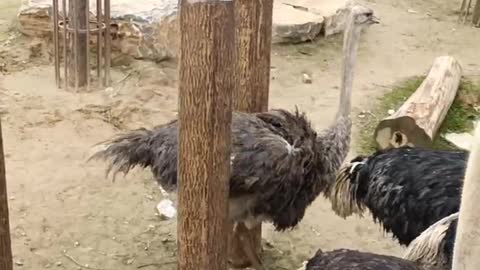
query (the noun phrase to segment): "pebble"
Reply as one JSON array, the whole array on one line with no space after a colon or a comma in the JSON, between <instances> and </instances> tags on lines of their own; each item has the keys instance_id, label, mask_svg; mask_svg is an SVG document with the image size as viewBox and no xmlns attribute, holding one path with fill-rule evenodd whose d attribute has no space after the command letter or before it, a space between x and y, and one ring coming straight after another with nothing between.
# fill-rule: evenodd
<instances>
[{"instance_id":1,"label":"pebble","mask_svg":"<svg viewBox=\"0 0 480 270\"><path fill-rule=\"evenodd\" d=\"M303 73L302 78L302 82L306 84L310 84L312 83L312 79L311 76L305 73Z\"/></svg>"},{"instance_id":2,"label":"pebble","mask_svg":"<svg viewBox=\"0 0 480 270\"><path fill-rule=\"evenodd\" d=\"M168 199L164 199L158 203L157 207L156 207L161 219L167 220L172 218L175 217L176 213L176 210L174 206L172 201Z\"/></svg>"}]
</instances>

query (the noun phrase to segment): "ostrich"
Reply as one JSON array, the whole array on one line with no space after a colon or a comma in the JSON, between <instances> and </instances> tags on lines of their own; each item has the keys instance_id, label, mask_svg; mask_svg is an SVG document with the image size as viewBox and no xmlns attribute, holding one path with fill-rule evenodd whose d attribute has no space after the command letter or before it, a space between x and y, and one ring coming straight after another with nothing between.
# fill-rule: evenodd
<instances>
[{"instance_id":1,"label":"ostrich","mask_svg":"<svg viewBox=\"0 0 480 270\"><path fill-rule=\"evenodd\" d=\"M333 183L337 171L346 157L349 148L351 125L350 113L353 78L353 70L359 38L362 28L378 22L371 9L366 7L355 5L350 8L345 31L343 49L344 54L339 108L333 125L318 134L312 128L304 113L291 113L285 110L279 109L261 113L250 113L234 112L232 117L231 174L230 180L228 218L234 225L235 233L242 242L243 249L256 269L262 269L261 261L254 254L251 244L247 241L248 237L244 237L248 230L238 229L244 226L249 230L264 221L272 222L277 231L283 231L295 227L303 217L306 209L318 195L328 189L329 184ZM150 167L156 181L167 193L174 193L177 188L177 120L155 127L152 130L142 129L135 130L102 143L103 147L88 159L110 159L110 164L107 170L107 175L111 170L114 175L119 172L126 174L135 166Z\"/></svg>"},{"instance_id":2,"label":"ostrich","mask_svg":"<svg viewBox=\"0 0 480 270\"><path fill-rule=\"evenodd\" d=\"M343 249L339 249L328 252L324 252L319 249L316 253L305 265L304 270L345 270L349 269L368 270L451 270L455 236L459 213L457 212L446 217L438 221L429 227L411 242L402 258L353 250Z\"/></svg>"},{"instance_id":3,"label":"ostrich","mask_svg":"<svg viewBox=\"0 0 480 270\"><path fill-rule=\"evenodd\" d=\"M433 224L410 243L403 258L375 254L343 249L324 253L320 249L306 264L305 270L346 270L350 269L363 270L454 270L475 269L480 263L480 259L478 255L480 251L480 230L478 226L480 218L475 200L480 194L480 187L478 181L480 177L480 133L480 125L476 130L474 147L470 153L464 175L459 181L463 180L465 188L462 190L460 211L443 218Z\"/></svg>"},{"instance_id":4,"label":"ostrich","mask_svg":"<svg viewBox=\"0 0 480 270\"><path fill-rule=\"evenodd\" d=\"M459 211L461 190L468 156L468 151L443 151L406 146L399 148L394 148L387 150L381 150L368 157L358 156L340 170L336 180L331 189L330 198L334 212L341 217L345 218L355 213L360 215L368 208L372 214L374 221L380 223L386 232L391 232L401 245L407 245L431 225L442 218Z\"/></svg>"}]
</instances>

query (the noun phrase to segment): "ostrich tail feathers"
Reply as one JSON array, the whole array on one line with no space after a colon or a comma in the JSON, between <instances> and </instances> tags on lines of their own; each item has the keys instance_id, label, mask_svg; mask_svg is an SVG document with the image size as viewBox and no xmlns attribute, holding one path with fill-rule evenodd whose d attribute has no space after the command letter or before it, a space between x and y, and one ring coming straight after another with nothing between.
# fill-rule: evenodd
<instances>
[{"instance_id":1,"label":"ostrich tail feathers","mask_svg":"<svg viewBox=\"0 0 480 270\"><path fill-rule=\"evenodd\" d=\"M153 153L149 141L152 135L151 131L144 129L139 129L117 136L112 139L98 143L92 149L92 153L87 160L87 162L94 160L108 160L110 161L106 171L106 178L111 172L113 175L112 181L115 181L117 173L121 172L125 175L133 168L138 165L145 167L152 165Z\"/></svg>"},{"instance_id":2,"label":"ostrich tail feathers","mask_svg":"<svg viewBox=\"0 0 480 270\"><path fill-rule=\"evenodd\" d=\"M442 258L448 257L448 254L443 254L443 247L445 243L445 237L450 226L454 221L458 219L459 213L457 212L446 217L438 221L429 227L410 243L403 257L405 259L425 265L432 265L442 261Z\"/></svg>"}]
</instances>

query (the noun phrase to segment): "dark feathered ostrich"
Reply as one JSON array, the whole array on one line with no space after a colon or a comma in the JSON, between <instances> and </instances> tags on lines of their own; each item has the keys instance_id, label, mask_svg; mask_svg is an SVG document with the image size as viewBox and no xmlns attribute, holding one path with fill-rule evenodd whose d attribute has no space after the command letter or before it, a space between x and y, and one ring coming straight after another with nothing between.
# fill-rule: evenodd
<instances>
[{"instance_id":1,"label":"dark feathered ostrich","mask_svg":"<svg viewBox=\"0 0 480 270\"><path fill-rule=\"evenodd\" d=\"M459 214L455 213L444 218L435 223L417 237L408 247L403 258L353 250L344 249L340 249L328 252L317 251L315 255L307 262L304 268L298 270L399 270L450 270L452 265L453 250L457 223Z\"/></svg>"},{"instance_id":2,"label":"dark feathered ostrich","mask_svg":"<svg viewBox=\"0 0 480 270\"><path fill-rule=\"evenodd\" d=\"M344 59L340 103L340 107L333 125L317 135L304 114L289 112L285 110L271 110L267 112L250 114L238 112L233 113L232 126L231 171L229 201L229 219L235 223L243 222L247 228L252 228L264 221L272 222L276 230L281 231L295 227L303 217L306 209L321 192L328 188L329 184L333 183L337 171L346 157L349 148L351 124L350 115L353 69L360 32L363 27L377 22L371 9L360 6L353 6L349 15L344 37ZM166 124L155 127L151 130L143 129L135 130L103 143L105 147L91 157L110 159L109 171L126 173L135 166L149 167L160 186L169 193L177 190L177 119ZM245 252L256 268L261 268L260 260L254 257L250 243L244 241Z\"/></svg>"},{"instance_id":3,"label":"dark feathered ostrich","mask_svg":"<svg viewBox=\"0 0 480 270\"><path fill-rule=\"evenodd\" d=\"M467 165L463 169L464 173L460 180L464 183L464 189L462 190L460 211L443 218L436 222L424 231L409 244L403 259L388 256L349 250L339 250L324 253L320 251L306 263L306 270L347 270L351 269L362 270L446 270L477 269L480 262L479 255L480 248L478 244L480 236L478 208L476 200L479 196L480 162L480 126L477 126L475 134L475 143L469 156ZM464 153L460 156L465 159Z\"/></svg>"},{"instance_id":4,"label":"dark feathered ostrich","mask_svg":"<svg viewBox=\"0 0 480 270\"><path fill-rule=\"evenodd\" d=\"M331 190L330 199L332 203L332 207L336 214L344 218L354 213L361 214L367 209L371 211L374 221L380 223L386 232L391 232L401 245L407 245L431 225L437 221L451 214L459 211L461 190L468 156L468 151L442 151L420 148L406 147L378 151L369 157L358 156L341 169Z\"/></svg>"}]
</instances>

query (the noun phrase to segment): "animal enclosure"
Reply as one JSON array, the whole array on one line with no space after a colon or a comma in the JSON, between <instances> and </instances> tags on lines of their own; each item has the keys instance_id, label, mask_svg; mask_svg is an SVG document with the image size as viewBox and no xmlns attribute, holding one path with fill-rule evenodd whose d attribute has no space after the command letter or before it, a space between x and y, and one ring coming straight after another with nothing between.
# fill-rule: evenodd
<instances>
[{"instance_id":1,"label":"animal enclosure","mask_svg":"<svg viewBox=\"0 0 480 270\"><path fill-rule=\"evenodd\" d=\"M109 165L102 162L85 162L90 153L90 148L100 142L139 128L150 130L174 120L179 116L179 101L178 44L180 35L173 26L179 25L178 1L152 0L111 0L112 49L109 87L91 85L89 91L66 91L56 86L54 59L52 1L0 0L0 111L6 167L11 245L13 250L12 263L14 269L41 269L176 270L178 254L177 219L162 215L156 207L161 200L167 198L158 187L153 171L138 166L126 175L119 173L114 183L104 174ZM376 100L395 89L396 83L412 76L425 76L434 59L442 55L452 55L463 67L462 78L478 86L480 57L477 50L480 39L478 30L469 23L457 23L461 1L443 1L437 0L392 2L384 0L359 2L373 9L381 23L364 30L360 37L351 99L352 139L346 162L357 155L357 147L361 142L357 134L364 129L363 119L371 116L377 124L385 115L376 115ZM271 62L245 68L245 78L252 79L240 85L251 92L261 104L255 112L280 108L294 113L296 107L307 116L312 128L319 134L330 126L337 112L341 88L343 33L341 19L343 1L288 1L273 1ZM341 248L402 258L405 249L365 212L363 218L354 216L344 219L335 214L328 199L318 196L306 210L303 219L291 230L278 232L270 222L262 222L260 258L265 269L298 269L320 249L327 252ZM454 104L462 103L470 109L467 114L450 111L458 122L472 121L470 111L474 112L479 100L471 91L459 91ZM243 60L264 58L268 41L250 40L254 47ZM96 43L91 43L91 80L96 80ZM265 162L277 156L270 155L244 165L246 171L258 162ZM268 101L264 99L266 93L252 89L269 84ZM382 111L396 110L405 102L399 98L399 105L387 105ZM236 106L235 87L232 91L232 111ZM91 0L91 19L95 18L95 2ZM60 57L63 33L60 28ZM234 77L234 85L243 78ZM268 29L263 23L258 29ZM248 27L256 28L254 21ZM445 135L441 129L437 136Z\"/></svg>"}]
</instances>

